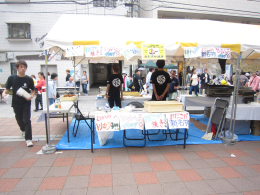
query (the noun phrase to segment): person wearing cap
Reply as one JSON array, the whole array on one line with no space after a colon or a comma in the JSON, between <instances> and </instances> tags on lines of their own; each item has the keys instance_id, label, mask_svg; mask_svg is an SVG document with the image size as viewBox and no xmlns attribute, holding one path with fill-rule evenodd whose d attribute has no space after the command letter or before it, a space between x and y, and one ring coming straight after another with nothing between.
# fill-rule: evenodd
<instances>
[{"instance_id":1,"label":"person wearing cap","mask_svg":"<svg viewBox=\"0 0 260 195\"><path fill-rule=\"evenodd\" d=\"M239 88L242 87L248 87L248 81L249 81L247 77L245 76L245 72L241 72L241 75L239 79Z\"/></svg>"},{"instance_id":2,"label":"person wearing cap","mask_svg":"<svg viewBox=\"0 0 260 195\"><path fill-rule=\"evenodd\" d=\"M149 94L152 95L153 91L153 86L151 81L151 77L155 70L156 69L152 66L149 67L149 72L146 77L146 83L147 89Z\"/></svg>"},{"instance_id":3,"label":"person wearing cap","mask_svg":"<svg viewBox=\"0 0 260 195\"><path fill-rule=\"evenodd\" d=\"M48 93L49 105L52 105L53 104L56 97L56 92L57 94L56 87L56 82L55 82L58 78L58 77L57 73L52 73L50 77L50 80L48 82Z\"/></svg>"},{"instance_id":4,"label":"person wearing cap","mask_svg":"<svg viewBox=\"0 0 260 195\"><path fill-rule=\"evenodd\" d=\"M129 91L128 85L129 86L131 84L130 80L127 76L127 74L124 70L122 74L123 74L123 79L124 83L122 84L123 90L124 91Z\"/></svg>"},{"instance_id":5,"label":"person wearing cap","mask_svg":"<svg viewBox=\"0 0 260 195\"><path fill-rule=\"evenodd\" d=\"M249 81L249 87L253 87L251 88L255 91L253 92L259 92L259 87L260 79L259 75L258 77L256 72L257 71L253 72L253 74Z\"/></svg>"},{"instance_id":6,"label":"person wearing cap","mask_svg":"<svg viewBox=\"0 0 260 195\"><path fill-rule=\"evenodd\" d=\"M135 89L133 90L139 92L140 92L141 89L143 89L143 87L141 83L140 71L137 69L136 68L135 73L133 76L133 85Z\"/></svg>"}]
</instances>

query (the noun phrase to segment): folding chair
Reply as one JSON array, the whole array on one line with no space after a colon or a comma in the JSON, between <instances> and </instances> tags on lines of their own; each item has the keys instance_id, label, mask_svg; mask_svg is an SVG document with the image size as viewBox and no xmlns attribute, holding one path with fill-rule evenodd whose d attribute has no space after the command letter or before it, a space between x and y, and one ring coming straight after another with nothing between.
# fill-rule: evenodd
<instances>
[{"instance_id":1,"label":"folding chair","mask_svg":"<svg viewBox=\"0 0 260 195\"><path fill-rule=\"evenodd\" d=\"M226 100L221 99L216 97L214 105L214 109L213 109L211 114L210 117L207 127L206 133L208 133L211 126L213 126L215 129L215 126L218 126L217 129L215 137L216 140L218 138L219 132L221 132L222 131L226 116L227 110L229 106L229 102ZM215 132L215 130L213 130L213 135ZM212 125L213 123L214 125L214 126Z\"/></svg>"}]
</instances>

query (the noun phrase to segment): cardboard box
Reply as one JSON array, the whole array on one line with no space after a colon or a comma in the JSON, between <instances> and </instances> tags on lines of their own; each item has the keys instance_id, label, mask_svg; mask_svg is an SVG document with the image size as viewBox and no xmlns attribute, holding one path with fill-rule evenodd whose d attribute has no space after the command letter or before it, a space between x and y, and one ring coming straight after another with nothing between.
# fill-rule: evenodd
<instances>
[{"instance_id":1,"label":"cardboard box","mask_svg":"<svg viewBox=\"0 0 260 195\"><path fill-rule=\"evenodd\" d=\"M144 101L144 109L148 112L156 112L161 113L170 112L183 111L183 103L172 101Z\"/></svg>"},{"instance_id":2,"label":"cardboard box","mask_svg":"<svg viewBox=\"0 0 260 195\"><path fill-rule=\"evenodd\" d=\"M251 134L255 136L260 136L260 121L258 120L252 120L251 123L250 127L251 129Z\"/></svg>"},{"instance_id":3,"label":"cardboard box","mask_svg":"<svg viewBox=\"0 0 260 195\"><path fill-rule=\"evenodd\" d=\"M138 97L139 96L139 92L127 92L123 91L123 96L133 96Z\"/></svg>"},{"instance_id":4,"label":"cardboard box","mask_svg":"<svg viewBox=\"0 0 260 195\"><path fill-rule=\"evenodd\" d=\"M65 97L62 95L61 97L60 95L60 100L63 101L77 101L78 97L78 95L76 95L72 97Z\"/></svg>"}]
</instances>

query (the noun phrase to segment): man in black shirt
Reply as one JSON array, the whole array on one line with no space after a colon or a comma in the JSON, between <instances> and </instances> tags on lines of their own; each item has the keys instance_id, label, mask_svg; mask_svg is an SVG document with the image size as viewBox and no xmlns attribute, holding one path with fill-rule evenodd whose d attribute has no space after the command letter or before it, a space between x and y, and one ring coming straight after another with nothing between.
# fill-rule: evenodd
<instances>
[{"instance_id":1,"label":"man in black shirt","mask_svg":"<svg viewBox=\"0 0 260 195\"><path fill-rule=\"evenodd\" d=\"M210 81L210 78L208 72L207 74L208 70L206 69L205 68L204 73L203 72L200 76L201 83L201 87L204 88L206 87L206 83L207 85Z\"/></svg>"},{"instance_id":2,"label":"man in black shirt","mask_svg":"<svg viewBox=\"0 0 260 195\"><path fill-rule=\"evenodd\" d=\"M113 108L114 106L114 102L117 104L115 105L121 108L121 100L123 100L123 94L122 87L123 79L122 75L119 74L120 70L120 68L118 64L113 64L112 66L113 74L108 77L107 84L106 94L106 98L108 98L108 100L110 108ZM121 96L120 98L120 94L121 92Z\"/></svg>"},{"instance_id":3,"label":"man in black shirt","mask_svg":"<svg viewBox=\"0 0 260 195\"><path fill-rule=\"evenodd\" d=\"M70 70L68 68L66 71L67 76L66 74L66 82L69 81L70 76L71 78L70 74Z\"/></svg>"},{"instance_id":4,"label":"man in black shirt","mask_svg":"<svg viewBox=\"0 0 260 195\"><path fill-rule=\"evenodd\" d=\"M153 91L152 100L158 100L156 101L166 100L166 94L169 88L171 80L169 75L167 72L163 71L163 67L165 66L165 60L157 60L156 64L158 68L158 71L156 71L152 74L151 78L153 86Z\"/></svg>"},{"instance_id":5,"label":"man in black shirt","mask_svg":"<svg viewBox=\"0 0 260 195\"><path fill-rule=\"evenodd\" d=\"M11 87L12 87L13 91L12 106L15 114L16 119L21 131L23 136L25 132L25 137L26 143L28 147L33 146L32 139L32 130L30 116L31 118L31 100L35 94L35 90L34 83L33 79L25 74L25 73L27 69L27 64L24 60L20 60L15 64L17 71L17 75L10 75L6 83L5 88L6 88L2 95L3 97L7 94ZM26 92L30 93L31 91L31 97L27 99L23 97L18 96L16 93L19 88L23 88Z\"/></svg>"},{"instance_id":6,"label":"man in black shirt","mask_svg":"<svg viewBox=\"0 0 260 195\"><path fill-rule=\"evenodd\" d=\"M140 92L140 89L143 89L141 82L140 72L137 68L135 71L135 74L133 76L133 84L135 88L134 91Z\"/></svg>"},{"instance_id":7,"label":"man in black shirt","mask_svg":"<svg viewBox=\"0 0 260 195\"><path fill-rule=\"evenodd\" d=\"M179 80L176 76L176 71L174 70L173 69L170 73L171 77L171 81L169 89L169 100L174 99L176 99L177 95L177 90L180 86L180 84Z\"/></svg>"}]
</instances>

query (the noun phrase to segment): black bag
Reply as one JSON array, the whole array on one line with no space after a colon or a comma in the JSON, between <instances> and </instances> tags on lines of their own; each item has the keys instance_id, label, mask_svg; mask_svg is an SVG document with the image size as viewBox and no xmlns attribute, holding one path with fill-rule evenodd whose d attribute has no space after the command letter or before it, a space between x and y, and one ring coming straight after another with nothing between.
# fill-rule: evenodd
<instances>
[{"instance_id":1,"label":"black bag","mask_svg":"<svg viewBox=\"0 0 260 195\"><path fill-rule=\"evenodd\" d=\"M60 96L58 92L56 94L56 98L59 98Z\"/></svg>"},{"instance_id":2,"label":"black bag","mask_svg":"<svg viewBox=\"0 0 260 195\"><path fill-rule=\"evenodd\" d=\"M127 87L130 89L134 88L133 87L133 83L131 82Z\"/></svg>"}]
</instances>

